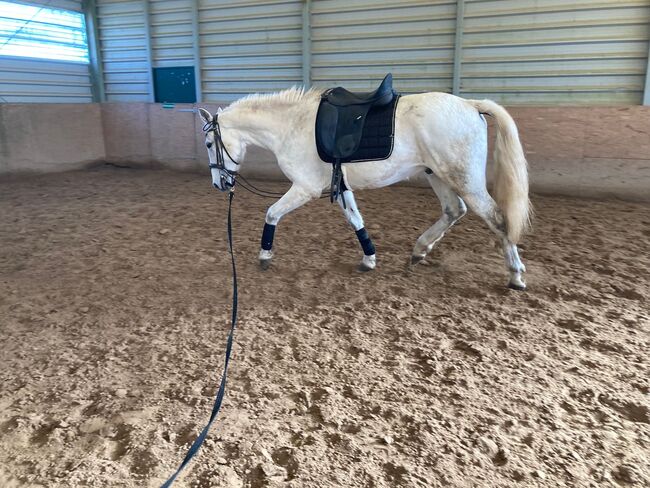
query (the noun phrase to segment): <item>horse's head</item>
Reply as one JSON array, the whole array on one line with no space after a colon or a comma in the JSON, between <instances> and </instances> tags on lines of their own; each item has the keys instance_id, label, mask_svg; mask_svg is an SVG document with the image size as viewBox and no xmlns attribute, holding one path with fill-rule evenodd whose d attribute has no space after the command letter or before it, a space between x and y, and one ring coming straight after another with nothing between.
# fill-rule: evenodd
<instances>
[{"instance_id":1,"label":"horse's head","mask_svg":"<svg viewBox=\"0 0 650 488\"><path fill-rule=\"evenodd\" d=\"M219 116L222 112L220 108L213 117L206 109L199 108L199 112L201 119L204 123L203 128L205 135L205 142L209 158L209 166L212 174L213 186L221 191L227 191L234 187L239 168L239 164L237 161L243 154L245 147L236 130L227 130L223 134L219 122Z\"/></svg>"}]
</instances>

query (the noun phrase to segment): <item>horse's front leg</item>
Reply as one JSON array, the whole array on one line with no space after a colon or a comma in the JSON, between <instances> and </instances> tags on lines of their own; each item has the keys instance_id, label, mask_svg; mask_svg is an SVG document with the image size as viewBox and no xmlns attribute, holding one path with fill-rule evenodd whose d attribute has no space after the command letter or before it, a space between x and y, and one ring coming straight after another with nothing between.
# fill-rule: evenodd
<instances>
[{"instance_id":1,"label":"horse's front leg","mask_svg":"<svg viewBox=\"0 0 650 488\"><path fill-rule=\"evenodd\" d=\"M314 197L314 192L310 192L294 184L284 195L267 210L261 243L261 249L259 257L261 267L265 270L269 268L273 254L272 249L275 230L277 224L283 216L305 204Z\"/></svg>"},{"instance_id":2,"label":"horse's front leg","mask_svg":"<svg viewBox=\"0 0 650 488\"><path fill-rule=\"evenodd\" d=\"M345 191L340 195L337 200L348 222L354 229L363 251L364 255L359 265L358 269L365 272L375 269L376 265L376 261L375 248L365 228L363 219L358 209L353 192L345 188ZM343 203L342 198L345 198L345 206Z\"/></svg>"}]
</instances>

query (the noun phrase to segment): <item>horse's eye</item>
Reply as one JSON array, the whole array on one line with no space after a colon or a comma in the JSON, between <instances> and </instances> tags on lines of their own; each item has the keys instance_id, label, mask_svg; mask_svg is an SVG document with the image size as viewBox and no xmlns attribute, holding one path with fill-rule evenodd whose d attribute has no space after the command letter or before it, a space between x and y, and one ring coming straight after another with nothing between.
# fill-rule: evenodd
<instances>
[{"instance_id":1,"label":"horse's eye","mask_svg":"<svg viewBox=\"0 0 650 488\"><path fill-rule=\"evenodd\" d=\"M208 149L212 147L213 143L211 142L206 142L206 145Z\"/></svg>"}]
</instances>

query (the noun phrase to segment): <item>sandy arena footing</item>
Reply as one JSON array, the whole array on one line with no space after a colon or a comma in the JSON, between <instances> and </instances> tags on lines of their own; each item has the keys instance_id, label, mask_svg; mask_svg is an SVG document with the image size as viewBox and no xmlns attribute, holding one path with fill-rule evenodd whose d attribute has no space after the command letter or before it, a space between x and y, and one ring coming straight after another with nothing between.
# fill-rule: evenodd
<instances>
[{"instance_id":1,"label":"sandy arena footing","mask_svg":"<svg viewBox=\"0 0 650 488\"><path fill-rule=\"evenodd\" d=\"M274 262L267 272L259 270L257 256L266 207L270 202L238 190L234 203L235 245L240 281L240 321L225 406L205 445L176 487L563 487L647 486L650 482L650 431L649 386L650 207L644 204L545 197L532 199L536 209L534 230L521 244L529 291L508 291L503 260L486 225L470 214L454 227L425 261L411 269L407 265L415 239L440 215L434 192L414 187L359 192L357 200L377 249L378 269L365 275L355 271L362 252L338 208L321 199L287 216L277 227ZM208 417L221 370L231 299L231 282L225 230L227 197L212 190L209 177L170 172L108 168L0 181L0 483L4 487L156 487L172 473Z\"/></svg>"}]
</instances>

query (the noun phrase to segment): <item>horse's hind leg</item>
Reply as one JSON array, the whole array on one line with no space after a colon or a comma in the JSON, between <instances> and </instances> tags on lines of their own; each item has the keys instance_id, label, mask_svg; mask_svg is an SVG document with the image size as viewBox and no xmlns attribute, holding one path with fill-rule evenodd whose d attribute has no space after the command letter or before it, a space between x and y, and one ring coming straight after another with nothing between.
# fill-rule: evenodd
<instances>
[{"instance_id":1,"label":"horse's hind leg","mask_svg":"<svg viewBox=\"0 0 650 488\"><path fill-rule=\"evenodd\" d=\"M421 235L416 242L411 258L411 264L416 264L424 258L442 238L447 230L457 222L466 212L466 207L463 201L450 187L434 174L430 170L426 170L426 176L430 184L440 201L443 213L439 220Z\"/></svg>"},{"instance_id":2,"label":"horse's hind leg","mask_svg":"<svg viewBox=\"0 0 650 488\"><path fill-rule=\"evenodd\" d=\"M275 230L277 224L283 216L305 204L314 197L314 193L307 191L300 187L293 185L280 199L270 206L267 211L261 243L261 250L259 255L260 265L265 271L270 265L273 254L272 249Z\"/></svg>"},{"instance_id":3,"label":"horse's hind leg","mask_svg":"<svg viewBox=\"0 0 650 488\"><path fill-rule=\"evenodd\" d=\"M519 257L517 247L514 243L510 242L507 236L504 216L493 199L486 190L482 190L464 194L463 197L470 209L482 218L496 235L501 243L504 255L506 266L509 272L510 276L508 287L519 290L524 290L526 286L522 276L525 271L525 267Z\"/></svg>"},{"instance_id":4,"label":"horse's hind leg","mask_svg":"<svg viewBox=\"0 0 650 488\"><path fill-rule=\"evenodd\" d=\"M353 192L346 188L337 200L348 222L354 229L364 253L362 260L357 268L361 271L369 271L375 269L376 265L376 261L375 248L365 228L363 219L358 209ZM342 197L345 198L345 205L343 204Z\"/></svg>"}]
</instances>

